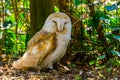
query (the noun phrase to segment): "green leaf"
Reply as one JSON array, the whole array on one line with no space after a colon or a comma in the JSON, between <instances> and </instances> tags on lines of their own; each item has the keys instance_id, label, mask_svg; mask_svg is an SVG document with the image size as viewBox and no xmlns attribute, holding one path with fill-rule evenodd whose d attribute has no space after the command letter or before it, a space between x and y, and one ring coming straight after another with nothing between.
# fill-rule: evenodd
<instances>
[{"instance_id":1,"label":"green leaf","mask_svg":"<svg viewBox=\"0 0 120 80\"><path fill-rule=\"evenodd\" d=\"M54 12L59 12L59 8L55 6L54 7Z\"/></svg>"},{"instance_id":2,"label":"green leaf","mask_svg":"<svg viewBox=\"0 0 120 80\"><path fill-rule=\"evenodd\" d=\"M113 59L109 59L106 64L112 66L120 66L120 60Z\"/></svg>"},{"instance_id":3,"label":"green leaf","mask_svg":"<svg viewBox=\"0 0 120 80\"><path fill-rule=\"evenodd\" d=\"M74 0L74 5L77 6L83 3L87 4L88 2L88 0Z\"/></svg>"},{"instance_id":4,"label":"green leaf","mask_svg":"<svg viewBox=\"0 0 120 80\"><path fill-rule=\"evenodd\" d=\"M120 30L120 27L117 27L113 28L109 28L113 31L115 31Z\"/></svg>"},{"instance_id":5,"label":"green leaf","mask_svg":"<svg viewBox=\"0 0 120 80\"><path fill-rule=\"evenodd\" d=\"M97 50L101 51L105 48L101 46L96 48L99 49Z\"/></svg>"},{"instance_id":6,"label":"green leaf","mask_svg":"<svg viewBox=\"0 0 120 80\"><path fill-rule=\"evenodd\" d=\"M21 41L25 41L26 37L26 35L20 35L20 39Z\"/></svg>"},{"instance_id":7,"label":"green leaf","mask_svg":"<svg viewBox=\"0 0 120 80\"><path fill-rule=\"evenodd\" d=\"M109 17L105 14L102 12L97 12L97 14L100 18L100 20L109 20Z\"/></svg>"},{"instance_id":8,"label":"green leaf","mask_svg":"<svg viewBox=\"0 0 120 80\"><path fill-rule=\"evenodd\" d=\"M112 54L120 57L120 52L114 50L110 50L110 51Z\"/></svg>"},{"instance_id":9,"label":"green leaf","mask_svg":"<svg viewBox=\"0 0 120 80\"><path fill-rule=\"evenodd\" d=\"M100 56L96 59L98 60L102 60L106 58L106 54L104 54Z\"/></svg>"},{"instance_id":10,"label":"green leaf","mask_svg":"<svg viewBox=\"0 0 120 80\"><path fill-rule=\"evenodd\" d=\"M20 16L23 20L25 18L25 14L21 13Z\"/></svg>"},{"instance_id":11,"label":"green leaf","mask_svg":"<svg viewBox=\"0 0 120 80\"><path fill-rule=\"evenodd\" d=\"M94 65L96 62L96 60L93 60L89 62L90 65Z\"/></svg>"},{"instance_id":12,"label":"green leaf","mask_svg":"<svg viewBox=\"0 0 120 80\"><path fill-rule=\"evenodd\" d=\"M82 77L79 75L75 75L75 80L82 80Z\"/></svg>"},{"instance_id":13,"label":"green leaf","mask_svg":"<svg viewBox=\"0 0 120 80\"><path fill-rule=\"evenodd\" d=\"M116 35L113 35L113 38L119 41L120 41L120 36Z\"/></svg>"},{"instance_id":14,"label":"green leaf","mask_svg":"<svg viewBox=\"0 0 120 80\"><path fill-rule=\"evenodd\" d=\"M107 72L110 73L111 72L113 68L111 67L109 68L107 68Z\"/></svg>"},{"instance_id":15,"label":"green leaf","mask_svg":"<svg viewBox=\"0 0 120 80\"><path fill-rule=\"evenodd\" d=\"M11 1L9 0L5 0L5 4L10 5L11 5Z\"/></svg>"},{"instance_id":16,"label":"green leaf","mask_svg":"<svg viewBox=\"0 0 120 80\"><path fill-rule=\"evenodd\" d=\"M13 12L10 16L6 17L6 20L10 20L15 23L15 16Z\"/></svg>"},{"instance_id":17,"label":"green leaf","mask_svg":"<svg viewBox=\"0 0 120 80\"><path fill-rule=\"evenodd\" d=\"M116 60L116 64L120 66L120 60Z\"/></svg>"},{"instance_id":18,"label":"green leaf","mask_svg":"<svg viewBox=\"0 0 120 80\"><path fill-rule=\"evenodd\" d=\"M74 5L76 6L80 4L81 3L80 0L74 0Z\"/></svg>"},{"instance_id":19,"label":"green leaf","mask_svg":"<svg viewBox=\"0 0 120 80\"><path fill-rule=\"evenodd\" d=\"M12 54L12 58L17 58L19 56L16 54Z\"/></svg>"},{"instance_id":20,"label":"green leaf","mask_svg":"<svg viewBox=\"0 0 120 80\"><path fill-rule=\"evenodd\" d=\"M70 66L73 67L77 67L77 65L73 63L71 63Z\"/></svg>"}]
</instances>

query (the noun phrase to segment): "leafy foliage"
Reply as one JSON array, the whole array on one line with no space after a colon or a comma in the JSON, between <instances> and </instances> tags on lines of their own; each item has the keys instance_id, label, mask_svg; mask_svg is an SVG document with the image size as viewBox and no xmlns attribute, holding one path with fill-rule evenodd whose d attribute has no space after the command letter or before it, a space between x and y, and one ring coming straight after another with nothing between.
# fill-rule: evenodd
<instances>
[{"instance_id":1,"label":"leafy foliage","mask_svg":"<svg viewBox=\"0 0 120 80\"><path fill-rule=\"evenodd\" d=\"M23 54L24 50L25 52L26 46L26 37L27 31L29 24L29 2L26 0L18 0L20 1L16 0L15 2L11 0L12 1L6 0L4 0L0 2L0 4L3 4L1 5L0 6L0 7L4 7L4 9L0 12L1 14L5 14L6 15L1 15L1 19L2 21L0 23L1 23L0 28L1 26L0 30L1 36L0 41L0 45L3 46L5 47L2 47L3 53L11 55L9 54L12 54L12 57L19 57L16 55L20 55L17 53Z\"/></svg>"},{"instance_id":2,"label":"leafy foliage","mask_svg":"<svg viewBox=\"0 0 120 80\"><path fill-rule=\"evenodd\" d=\"M84 30L82 31L78 31L84 36L81 38L82 40L81 42L79 38L77 38L78 43L77 44L81 43L82 45L82 47L78 46L81 48L76 49L76 45L71 49L75 50L84 52L83 54L86 54L87 58L84 59L89 59L89 65L94 66L103 68L102 67L101 65L107 65L111 62L112 65L113 63L113 66L120 66L119 62L120 50L119 51L120 45L120 23L120 15L119 0L116 4L115 0L102 2L103 1L99 2L98 0L91 1L91 0L84 1L78 0L74 0L74 6L77 6L72 8L76 16L79 17L82 21L82 25L78 25L82 28L79 30ZM76 37L80 37L82 35L79 35ZM79 34L77 33L78 34L73 34L75 35ZM93 51L94 52L89 52L91 51ZM78 32L77 30L76 32ZM79 52L78 54L80 54ZM74 31L74 28L73 29ZM90 57L92 58L89 58Z\"/></svg>"}]
</instances>

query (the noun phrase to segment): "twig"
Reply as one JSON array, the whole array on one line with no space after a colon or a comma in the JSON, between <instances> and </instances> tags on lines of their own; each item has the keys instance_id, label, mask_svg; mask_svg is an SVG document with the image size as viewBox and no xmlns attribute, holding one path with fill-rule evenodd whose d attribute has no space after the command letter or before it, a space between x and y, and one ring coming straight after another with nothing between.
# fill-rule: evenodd
<instances>
[{"instance_id":1,"label":"twig","mask_svg":"<svg viewBox=\"0 0 120 80\"><path fill-rule=\"evenodd\" d=\"M101 44L98 44L88 40L84 40L87 42L91 44L98 45L96 46L101 46Z\"/></svg>"}]
</instances>

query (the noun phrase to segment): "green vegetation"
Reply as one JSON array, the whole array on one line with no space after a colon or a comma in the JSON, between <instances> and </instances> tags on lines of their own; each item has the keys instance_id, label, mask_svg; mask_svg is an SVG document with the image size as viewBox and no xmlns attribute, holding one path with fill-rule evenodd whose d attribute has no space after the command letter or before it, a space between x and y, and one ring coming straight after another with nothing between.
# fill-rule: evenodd
<instances>
[{"instance_id":1,"label":"green vegetation","mask_svg":"<svg viewBox=\"0 0 120 80\"><path fill-rule=\"evenodd\" d=\"M9 0L4 0L0 2L0 8L1 6L0 13L1 18L0 24L1 22L0 35L1 33L0 44L2 49L2 53L8 54L12 54L10 53L14 54L12 56L14 55L14 57L20 53L20 55L21 53L22 55L25 50L26 46L27 42L26 44L28 38L27 35L27 31L29 24L30 26L29 21L29 1L25 0L16 1L12 0L11 1Z\"/></svg>"},{"instance_id":2,"label":"green vegetation","mask_svg":"<svg viewBox=\"0 0 120 80\"><path fill-rule=\"evenodd\" d=\"M54 11L56 12L60 12L58 11L64 12L70 16L73 24L72 35L72 39L70 45L70 47L68 47L68 52L67 52L70 56L65 60L69 60L67 64L72 65L72 64L76 66L76 65L81 64L83 65L86 64L92 67L94 67L98 69L102 69L106 67L107 65L107 70L109 74L114 68L119 68L120 66L120 1L114 0L108 1L110 0L62 0L59 2L60 0L55 0L54 5ZM30 4L29 0L1 0L0 5L0 55L2 54L6 54L11 56L11 58L16 58L20 56L24 53L26 49L27 43L30 38L28 34L29 29L30 25L30 7L29 9ZM77 75L75 75L76 80L81 80L81 76Z\"/></svg>"}]
</instances>

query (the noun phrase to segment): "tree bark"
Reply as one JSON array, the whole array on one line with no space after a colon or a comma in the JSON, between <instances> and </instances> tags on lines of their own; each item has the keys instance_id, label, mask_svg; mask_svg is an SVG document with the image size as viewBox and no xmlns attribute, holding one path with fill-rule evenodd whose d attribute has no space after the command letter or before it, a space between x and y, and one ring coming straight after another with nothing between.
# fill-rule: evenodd
<instances>
[{"instance_id":1,"label":"tree bark","mask_svg":"<svg viewBox=\"0 0 120 80\"><path fill-rule=\"evenodd\" d=\"M31 23L30 21L31 25L28 32L30 38L37 32L41 29L45 21L49 14L53 12L53 0L30 0L30 17Z\"/></svg>"}]
</instances>

